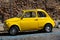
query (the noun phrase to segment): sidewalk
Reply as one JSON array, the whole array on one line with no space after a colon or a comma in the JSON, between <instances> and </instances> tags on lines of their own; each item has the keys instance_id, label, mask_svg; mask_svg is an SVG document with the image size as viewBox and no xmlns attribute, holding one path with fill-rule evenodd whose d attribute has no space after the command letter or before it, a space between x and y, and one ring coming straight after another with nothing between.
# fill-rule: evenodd
<instances>
[{"instance_id":1,"label":"sidewalk","mask_svg":"<svg viewBox=\"0 0 60 40\"><path fill-rule=\"evenodd\" d=\"M5 30L4 29L3 27L5 25L2 23L0 23L0 32Z\"/></svg>"}]
</instances>

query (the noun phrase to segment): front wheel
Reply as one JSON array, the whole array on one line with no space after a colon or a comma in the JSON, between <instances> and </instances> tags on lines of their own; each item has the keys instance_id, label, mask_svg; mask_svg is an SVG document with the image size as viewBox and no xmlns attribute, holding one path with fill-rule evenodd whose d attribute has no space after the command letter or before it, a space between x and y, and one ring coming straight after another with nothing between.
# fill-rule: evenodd
<instances>
[{"instance_id":1,"label":"front wheel","mask_svg":"<svg viewBox=\"0 0 60 40\"><path fill-rule=\"evenodd\" d=\"M14 35L16 35L18 32L18 28L16 27L12 27L11 29L10 27L9 34Z\"/></svg>"},{"instance_id":2,"label":"front wheel","mask_svg":"<svg viewBox=\"0 0 60 40\"><path fill-rule=\"evenodd\" d=\"M47 24L46 26L45 24L44 31L48 33L51 32L52 32L52 25L51 24Z\"/></svg>"}]
</instances>

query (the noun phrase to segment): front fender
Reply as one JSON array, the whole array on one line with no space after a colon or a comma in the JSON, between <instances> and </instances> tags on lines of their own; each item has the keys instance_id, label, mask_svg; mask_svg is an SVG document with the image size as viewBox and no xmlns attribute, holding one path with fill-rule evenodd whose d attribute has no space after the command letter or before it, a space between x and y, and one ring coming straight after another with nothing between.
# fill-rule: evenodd
<instances>
[{"instance_id":1,"label":"front fender","mask_svg":"<svg viewBox=\"0 0 60 40\"><path fill-rule=\"evenodd\" d=\"M14 25L19 26L17 27L21 30L20 22L19 21L17 22L7 22L6 24L8 29L9 29Z\"/></svg>"}]
</instances>

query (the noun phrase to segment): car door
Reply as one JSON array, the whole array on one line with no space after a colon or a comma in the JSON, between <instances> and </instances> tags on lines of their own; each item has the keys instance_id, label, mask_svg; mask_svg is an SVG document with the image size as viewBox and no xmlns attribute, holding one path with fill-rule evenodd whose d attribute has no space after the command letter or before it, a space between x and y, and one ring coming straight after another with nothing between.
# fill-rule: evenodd
<instances>
[{"instance_id":1,"label":"car door","mask_svg":"<svg viewBox=\"0 0 60 40\"><path fill-rule=\"evenodd\" d=\"M41 11L37 11L38 16L38 20L39 28L43 28L47 20L47 16L45 12Z\"/></svg>"},{"instance_id":2,"label":"car door","mask_svg":"<svg viewBox=\"0 0 60 40\"><path fill-rule=\"evenodd\" d=\"M21 20L21 29L22 31L35 30L38 28L38 20L35 19L37 19L36 16L36 12L32 11L28 11L30 12L25 12L25 13L22 19Z\"/></svg>"}]
</instances>

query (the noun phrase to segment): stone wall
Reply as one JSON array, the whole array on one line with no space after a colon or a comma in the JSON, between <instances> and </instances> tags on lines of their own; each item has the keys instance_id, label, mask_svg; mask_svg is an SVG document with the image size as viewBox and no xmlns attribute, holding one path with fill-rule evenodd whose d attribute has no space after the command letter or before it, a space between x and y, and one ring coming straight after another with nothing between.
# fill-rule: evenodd
<instances>
[{"instance_id":1,"label":"stone wall","mask_svg":"<svg viewBox=\"0 0 60 40\"><path fill-rule=\"evenodd\" d=\"M20 14L22 10L27 9L37 9L35 8L40 9L40 8L46 10L52 18L56 20L56 19L60 19L60 0L0 0L0 15L2 15L4 17L1 19L5 20L11 17L19 16L17 15Z\"/></svg>"}]
</instances>

